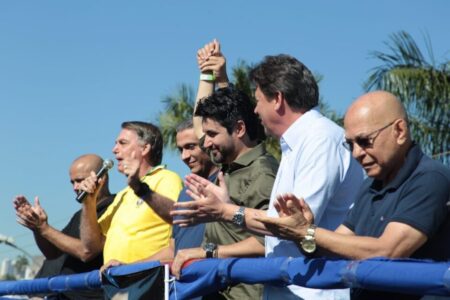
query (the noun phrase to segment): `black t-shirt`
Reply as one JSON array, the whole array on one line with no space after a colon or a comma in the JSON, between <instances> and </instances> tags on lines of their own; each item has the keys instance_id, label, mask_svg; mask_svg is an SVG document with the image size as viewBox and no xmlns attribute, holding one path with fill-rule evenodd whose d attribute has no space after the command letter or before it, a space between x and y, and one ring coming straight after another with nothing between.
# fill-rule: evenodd
<instances>
[{"instance_id":1,"label":"black t-shirt","mask_svg":"<svg viewBox=\"0 0 450 300\"><path fill-rule=\"evenodd\" d=\"M41 278L62 275L67 275L87 272L98 269L103 265L103 254L101 253L96 257L88 262L83 262L77 258L63 252L60 256L54 259L46 259L35 278ZM65 292L59 297L62 299L103 299L103 293L101 289L97 290L91 290L71 292ZM69 222L61 232L67 235L79 239L80 237L80 229L81 209L74 214ZM99 218L113 201L115 195L112 195L97 205L97 217Z\"/></svg>"}]
</instances>

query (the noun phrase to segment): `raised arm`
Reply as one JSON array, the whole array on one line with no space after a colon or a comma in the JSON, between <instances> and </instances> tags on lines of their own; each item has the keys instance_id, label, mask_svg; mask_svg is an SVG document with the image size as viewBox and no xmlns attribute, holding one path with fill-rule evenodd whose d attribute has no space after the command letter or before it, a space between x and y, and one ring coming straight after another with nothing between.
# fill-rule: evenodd
<instances>
[{"instance_id":1,"label":"raised arm","mask_svg":"<svg viewBox=\"0 0 450 300\"><path fill-rule=\"evenodd\" d=\"M199 83L194 109L194 113L198 102L202 99L212 94L214 90L214 84L216 83L219 88L228 86L228 79L226 71L226 62L225 58L221 52L218 40L214 40L207 44L202 48L197 51L197 60L198 66L201 72ZM203 136L201 118L193 116L194 131L199 139Z\"/></svg>"},{"instance_id":2,"label":"raised arm","mask_svg":"<svg viewBox=\"0 0 450 300\"><path fill-rule=\"evenodd\" d=\"M170 224L172 223L172 217L170 214L174 204L178 197L178 195L182 188L182 183L180 178L174 174L173 176L164 178L167 182L167 184L160 184L161 188L157 191L152 191L147 184L140 180L139 175L140 161L136 158L135 153L132 153L131 158L127 158L123 160L124 168L124 172L128 177L128 185L132 188L136 195L144 201L165 221Z\"/></svg>"}]
</instances>

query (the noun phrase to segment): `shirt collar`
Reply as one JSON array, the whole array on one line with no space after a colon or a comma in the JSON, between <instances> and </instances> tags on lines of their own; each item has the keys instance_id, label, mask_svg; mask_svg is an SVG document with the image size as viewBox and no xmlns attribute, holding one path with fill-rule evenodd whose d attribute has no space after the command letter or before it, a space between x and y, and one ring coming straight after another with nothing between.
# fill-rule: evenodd
<instances>
[{"instance_id":1,"label":"shirt collar","mask_svg":"<svg viewBox=\"0 0 450 300\"><path fill-rule=\"evenodd\" d=\"M245 153L237 159L231 163L229 164L224 164L222 167L222 171L230 173L238 169L245 167L249 165L259 157L265 154L266 150L264 145L265 144L261 143L256 146L250 150Z\"/></svg>"},{"instance_id":2,"label":"shirt collar","mask_svg":"<svg viewBox=\"0 0 450 300\"><path fill-rule=\"evenodd\" d=\"M301 137L303 132L306 132L316 120L322 118L323 116L319 111L317 106L308 111L302 115L293 123L289 127L283 134L280 139L280 143L282 154L288 151L292 151L301 140L299 137Z\"/></svg>"},{"instance_id":3,"label":"shirt collar","mask_svg":"<svg viewBox=\"0 0 450 300\"><path fill-rule=\"evenodd\" d=\"M161 164L156 166L155 166L150 169L146 174L145 176L147 176L151 175L155 173L159 170L167 168L166 167L166 165Z\"/></svg>"},{"instance_id":4,"label":"shirt collar","mask_svg":"<svg viewBox=\"0 0 450 300\"><path fill-rule=\"evenodd\" d=\"M374 179L371 185L371 189L378 193L384 193L391 189L396 189L402 185L409 177L413 173L422 157L423 153L418 145L414 144L409 150L406 156L404 163L392 181L388 183L385 187L380 189L381 181Z\"/></svg>"}]
</instances>

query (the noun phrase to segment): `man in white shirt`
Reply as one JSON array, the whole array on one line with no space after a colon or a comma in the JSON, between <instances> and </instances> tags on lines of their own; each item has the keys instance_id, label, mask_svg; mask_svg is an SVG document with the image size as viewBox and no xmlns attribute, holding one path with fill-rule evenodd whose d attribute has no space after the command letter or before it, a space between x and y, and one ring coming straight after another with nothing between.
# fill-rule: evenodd
<instances>
[{"instance_id":1,"label":"man in white shirt","mask_svg":"<svg viewBox=\"0 0 450 300\"><path fill-rule=\"evenodd\" d=\"M261 119L267 133L279 139L282 152L282 157L273 188L267 216L278 217L276 195L288 193L303 197L310 206L315 216L316 225L333 230L341 223L354 199L354 194L363 181L363 170L343 145L344 130L323 115L317 110L319 96L316 82L309 69L296 59L287 55L268 56L249 74L256 87L255 97L257 101L255 111ZM190 182L192 186L202 185L204 194L194 198L195 202L178 206L193 209L189 220L194 222L203 221L206 219L197 217L193 211L197 209L203 213L208 212L215 215L215 219L230 221L236 208L228 202L224 186L216 187L191 175ZM349 299L349 290L324 290L310 289L297 286L279 287L265 285L264 299ZM300 257L311 249L287 240L266 236L265 249L267 257L289 256ZM253 217L264 216L266 212L246 208L245 215L245 225L248 230L269 233L264 224L257 221ZM313 226L310 233L314 234Z\"/></svg>"}]
</instances>

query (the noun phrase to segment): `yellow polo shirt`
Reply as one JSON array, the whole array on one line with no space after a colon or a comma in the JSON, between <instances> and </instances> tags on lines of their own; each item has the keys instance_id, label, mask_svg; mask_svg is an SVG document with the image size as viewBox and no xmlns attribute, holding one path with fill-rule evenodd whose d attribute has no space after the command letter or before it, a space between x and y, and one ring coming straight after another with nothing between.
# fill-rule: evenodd
<instances>
[{"instance_id":1,"label":"yellow polo shirt","mask_svg":"<svg viewBox=\"0 0 450 300\"><path fill-rule=\"evenodd\" d=\"M112 203L98 221L102 231L106 238L103 252L105 264L111 259L115 259L125 263L131 263L148 257L168 246L171 236L172 227L157 215L150 206L141 200L136 196L131 188L128 186L118 193ZM182 179L175 173L166 169L161 165L154 168L140 180L144 181L155 192L169 198L175 202L178 198L179 194L183 187Z\"/></svg>"}]
</instances>

